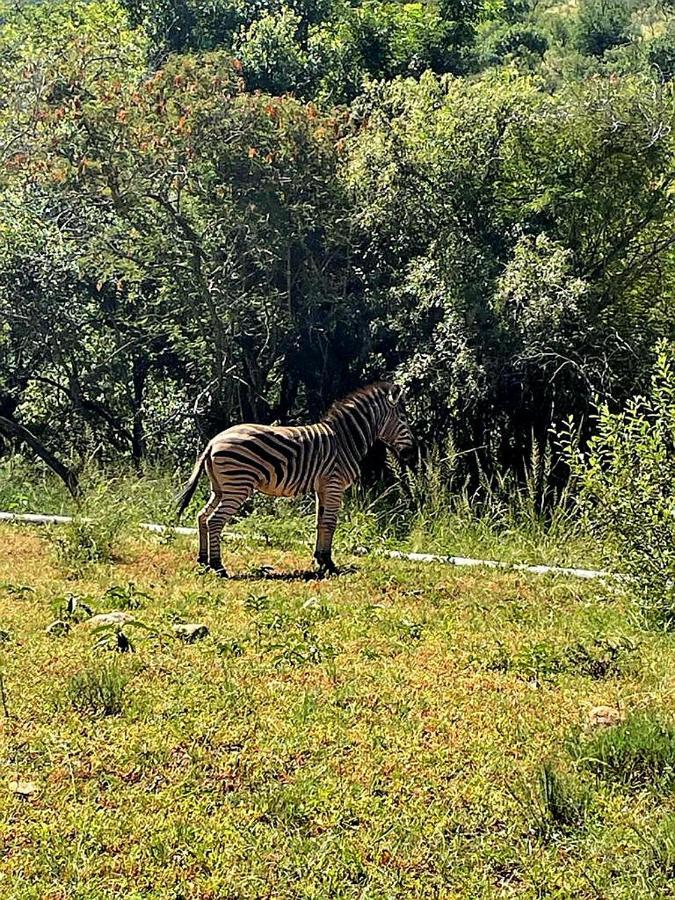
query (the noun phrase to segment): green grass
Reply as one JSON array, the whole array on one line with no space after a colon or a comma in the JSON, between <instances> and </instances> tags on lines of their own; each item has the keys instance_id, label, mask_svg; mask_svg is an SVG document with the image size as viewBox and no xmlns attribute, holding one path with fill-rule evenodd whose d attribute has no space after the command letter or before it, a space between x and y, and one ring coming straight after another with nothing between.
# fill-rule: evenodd
<instances>
[{"instance_id":1,"label":"green grass","mask_svg":"<svg viewBox=\"0 0 675 900\"><path fill-rule=\"evenodd\" d=\"M602 567L603 555L596 539L592 539L560 504L548 512L540 511L527 484L518 489L510 482L497 486L487 483L472 497L444 471L440 461L432 462L385 489L355 487L347 493L336 536L337 550L350 553L360 548L413 550L522 563ZM63 559L73 567L114 555L118 536L142 521L176 525L173 497L188 473L148 468L141 477L134 472L105 473L91 466L82 474L83 499L77 504L53 475L15 456L0 463L0 509L12 512L35 512L75 515L77 520L67 529L54 529L53 540ZM256 495L243 516L229 525L250 543L261 545L271 542L298 550L312 543L314 531L314 498L310 496L292 502ZM209 490L204 478L182 522L191 525ZM448 483L438 480L447 474Z\"/></svg>"},{"instance_id":2,"label":"green grass","mask_svg":"<svg viewBox=\"0 0 675 900\"><path fill-rule=\"evenodd\" d=\"M325 581L263 577L263 565L288 576L309 565L309 549L294 542L306 526L284 511L278 535L268 519L269 542L225 542L224 562L235 577L224 582L193 572L194 540L139 534L131 522L117 533L112 558L69 559L59 554L43 529L0 525L0 629L10 637L0 645L1 683L9 719L3 716L0 761L0 896L13 900L132 898L276 898L517 897L647 898L672 896L672 795L657 791L645 780L600 779L569 751L571 737L581 729L593 741L613 731L588 733L588 713L594 705L658 709L665 723L675 716L675 637L641 629L630 600L603 583L351 557L344 537L337 562L355 566L351 573ZM88 616L124 609L132 622L121 626L134 651L119 653L115 627L106 641ZM210 630L205 639L187 644L171 634L173 624L201 622ZM55 638L44 631L57 616L70 622L68 634ZM21 797L10 788L14 782L33 782L36 792Z\"/></svg>"},{"instance_id":3,"label":"green grass","mask_svg":"<svg viewBox=\"0 0 675 900\"><path fill-rule=\"evenodd\" d=\"M615 727L591 736L575 735L571 742L571 752L584 768L594 773L600 778L621 783L632 788L649 788L669 793L675 788L675 722L664 721L663 714L655 711L645 711L633 715Z\"/></svg>"}]
</instances>

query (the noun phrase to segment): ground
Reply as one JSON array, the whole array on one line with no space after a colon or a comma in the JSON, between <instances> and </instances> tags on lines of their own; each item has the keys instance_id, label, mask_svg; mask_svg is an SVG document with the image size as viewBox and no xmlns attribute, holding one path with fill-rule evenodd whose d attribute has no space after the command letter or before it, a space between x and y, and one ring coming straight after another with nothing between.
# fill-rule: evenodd
<instances>
[{"instance_id":1,"label":"ground","mask_svg":"<svg viewBox=\"0 0 675 900\"><path fill-rule=\"evenodd\" d=\"M403 897L646 898L675 896L668 874L658 863L651 836L673 809L673 794L623 787L578 773L567 747L571 736L586 727L593 706L675 712L675 644L671 637L644 631L621 592L604 583L368 558L351 559L355 571L324 581L271 577L261 567L288 574L307 565L308 553L227 543L223 560L235 577L225 582L194 572L192 541L128 536L117 559L73 568L58 560L47 534L34 528L0 525L0 661L4 699L0 785L0 896L9 900L98 900L102 898L386 898ZM541 771L547 760L591 791L584 820L573 825L555 821L542 798ZM143 625L124 626L134 652L95 649L96 641L116 641L115 631L95 631L81 603L96 613L123 608ZM119 709L89 707L77 677L88 672L122 685ZM176 622L204 623L210 635L190 645L170 631ZM57 618L69 620L70 630L60 637L45 630Z\"/></svg>"}]
</instances>

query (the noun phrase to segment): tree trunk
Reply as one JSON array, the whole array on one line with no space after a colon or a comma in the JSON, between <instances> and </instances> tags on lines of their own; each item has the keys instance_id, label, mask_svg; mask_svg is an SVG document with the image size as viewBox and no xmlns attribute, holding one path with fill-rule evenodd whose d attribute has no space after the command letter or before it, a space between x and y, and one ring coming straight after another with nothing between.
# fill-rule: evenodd
<instances>
[{"instance_id":1,"label":"tree trunk","mask_svg":"<svg viewBox=\"0 0 675 900\"><path fill-rule=\"evenodd\" d=\"M60 477L73 497L77 499L81 494L81 489L75 472L60 462L42 442L26 427L4 416L0 416L0 428L4 433L17 438L31 447L34 451L56 475Z\"/></svg>"}]
</instances>

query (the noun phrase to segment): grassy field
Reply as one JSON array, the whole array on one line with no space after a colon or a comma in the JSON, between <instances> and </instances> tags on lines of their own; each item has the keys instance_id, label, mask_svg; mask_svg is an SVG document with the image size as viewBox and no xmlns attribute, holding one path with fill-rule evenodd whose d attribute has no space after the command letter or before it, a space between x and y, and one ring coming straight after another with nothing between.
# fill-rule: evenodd
<instances>
[{"instance_id":1,"label":"grassy field","mask_svg":"<svg viewBox=\"0 0 675 900\"><path fill-rule=\"evenodd\" d=\"M675 854L675 640L643 629L628 600L609 585L364 558L338 559L353 564L353 571L325 582L302 578L309 552L226 544L223 560L235 577L223 582L194 572L192 541L126 533L114 561L71 564L55 533L0 525L0 659L3 693L0 799L0 896L9 900L98 900L102 898L385 898L404 897L649 898L674 896ZM88 615L122 609L138 623L97 631ZM626 721L609 727L588 723L593 706L613 706ZM189 644L173 633L176 623L204 623L209 635ZM130 639L133 653L104 649Z\"/></svg>"}]
</instances>

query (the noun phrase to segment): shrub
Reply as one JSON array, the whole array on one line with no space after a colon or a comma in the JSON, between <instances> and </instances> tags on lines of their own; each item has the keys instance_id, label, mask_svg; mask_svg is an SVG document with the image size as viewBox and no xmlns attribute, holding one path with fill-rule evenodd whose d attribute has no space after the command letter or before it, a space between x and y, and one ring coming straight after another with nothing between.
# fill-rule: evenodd
<instances>
[{"instance_id":1,"label":"shrub","mask_svg":"<svg viewBox=\"0 0 675 900\"><path fill-rule=\"evenodd\" d=\"M650 397L635 397L623 412L612 412L606 404L600 407L597 417L597 430L584 455L575 448L570 429L563 441L581 507L592 529L600 536L610 539L614 564L621 567L630 577L630 584L640 600L643 612L650 623L665 629L675 628L675 357L672 346L662 343L659 349Z\"/></svg>"},{"instance_id":2,"label":"shrub","mask_svg":"<svg viewBox=\"0 0 675 900\"><path fill-rule=\"evenodd\" d=\"M663 722L654 714L645 712L631 716L622 723L587 736L578 730L569 741L569 750L581 767L606 780L617 782L636 789L652 786L665 791L675 786L675 725Z\"/></svg>"},{"instance_id":3,"label":"shrub","mask_svg":"<svg viewBox=\"0 0 675 900\"><path fill-rule=\"evenodd\" d=\"M548 39L536 28L521 24L502 26L495 32L487 37L483 46L481 56L484 65L498 65L512 56L523 56L529 53L536 57L542 57L548 48Z\"/></svg>"},{"instance_id":4,"label":"shrub","mask_svg":"<svg viewBox=\"0 0 675 900\"><path fill-rule=\"evenodd\" d=\"M101 717L119 715L123 707L123 697L128 679L119 670L115 665L106 665L82 671L71 678L68 684L67 693L70 703L75 710L82 714L94 717Z\"/></svg>"}]
</instances>

